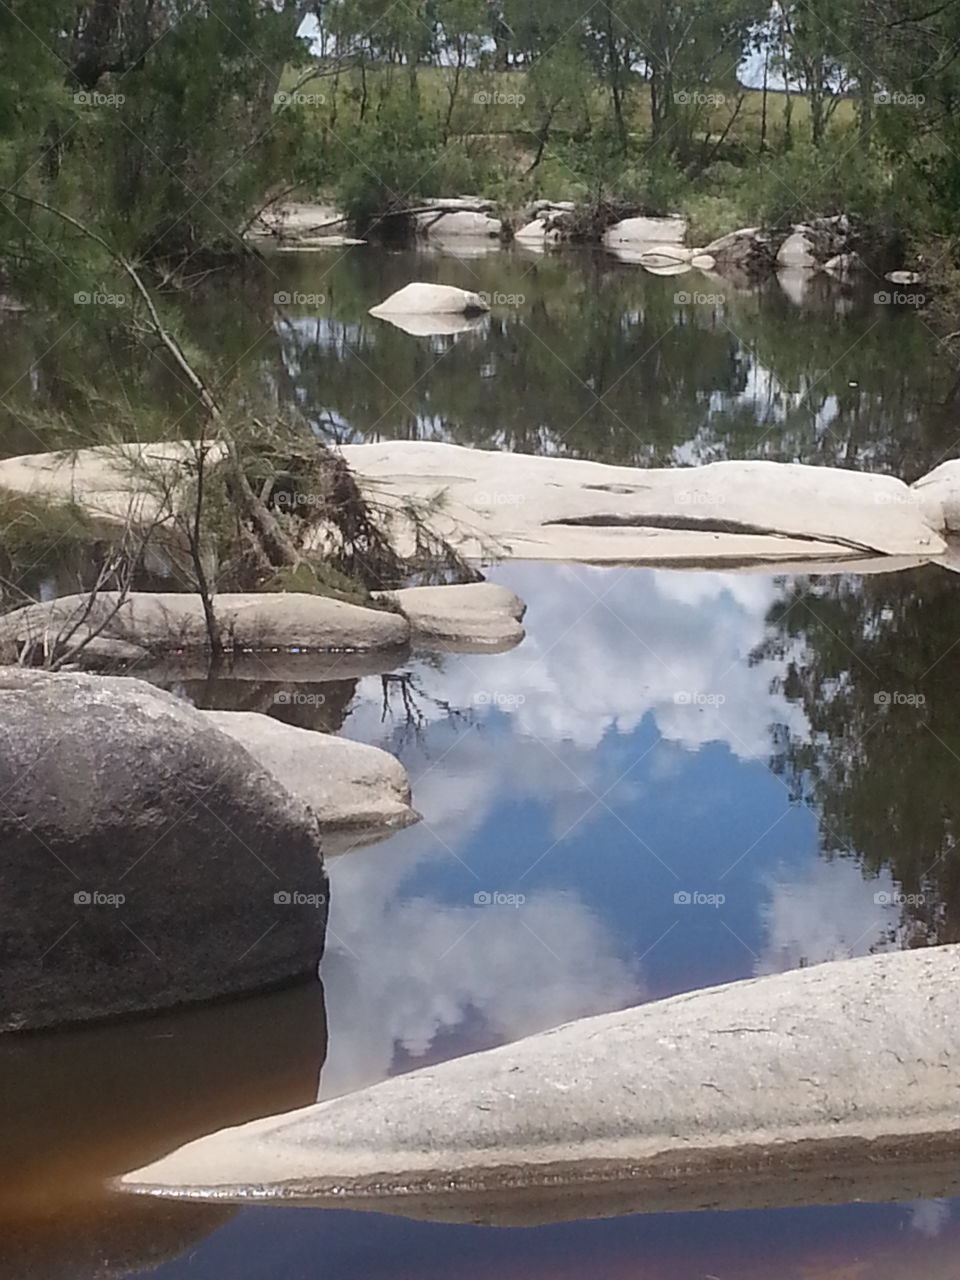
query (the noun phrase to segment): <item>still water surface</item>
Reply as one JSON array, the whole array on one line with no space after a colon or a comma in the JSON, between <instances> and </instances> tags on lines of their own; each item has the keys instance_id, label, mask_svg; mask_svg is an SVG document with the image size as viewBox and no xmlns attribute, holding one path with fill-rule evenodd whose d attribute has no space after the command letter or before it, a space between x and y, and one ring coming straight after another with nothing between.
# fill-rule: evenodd
<instances>
[{"instance_id":1,"label":"still water surface","mask_svg":"<svg viewBox=\"0 0 960 1280\"><path fill-rule=\"evenodd\" d=\"M527 640L510 654L417 656L391 673L296 687L322 697L278 704L276 679L173 686L197 702L256 710L388 748L406 763L423 821L386 842L331 858L332 911L321 986L113 1027L31 1038L0 1046L0 1094L9 1178L0 1192L0 1277L346 1278L595 1276L636 1280L940 1280L960 1276L960 1202L630 1218L515 1230L449 1226L353 1213L154 1204L102 1196L100 1181L208 1130L357 1089L396 1073L502 1043L562 1022L687 990L870 951L960 940L960 721L957 704L960 579L934 566L906 574L821 578L514 564L489 573L528 601ZM399 435L665 465L724 456L795 458L919 474L949 449L956 431L941 404L951 379L916 318L861 298L815 292L801 306L776 286L709 305L676 302L677 285L588 254L555 260L500 253L471 261L357 250L338 258L287 255L228 289L198 294L186 319L214 358L239 360L275 397L346 440ZM419 339L366 317L366 308L412 277L522 295L468 333ZM36 356L24 394L31 403L55 403L63 390L43 355L41 317L28 317L4 360ZM47 445L11 416L2 439L8 453ZM154 405L177 404L177 388L150 377L137 384ZM277 292L323 295L323 303L273 303Z\"/></svg>"}]
</instances>

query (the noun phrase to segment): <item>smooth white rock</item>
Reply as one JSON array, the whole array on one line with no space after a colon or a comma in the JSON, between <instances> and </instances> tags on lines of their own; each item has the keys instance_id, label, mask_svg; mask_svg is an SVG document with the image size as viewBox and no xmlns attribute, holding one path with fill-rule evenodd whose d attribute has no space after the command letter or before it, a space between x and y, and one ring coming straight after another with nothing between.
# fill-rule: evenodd
<instances>
[{"instance_id":1,"label":"smooth white rock","mask_svg":"<svg viewBox=\"0 0 960 1280\"><path fill-rule=\"evenodd\" d=\"M370 310L371 315L386 317L394 316L462 314L489 312L489 305L478 293L446 285L418 282L412 282L404 287Z\"/></svg>"},{"instance_id":2,"label":"smooth white rock","mask_svg":"<svg viewBox=\"0 0 960 1280\"><path fill-rule=\"evenodd\" d=\"M921 1186L931 1195L957 1194L960 1147L960 1020L956 1015L960 946L950 945L848 959L688 993L620 1012L591 1017L496 1049L413 1071L356 1093L212 1134L118 1180L118 1189L163 1196L282 1203L299 1202L467 1221L531 1222L643 1211L738 1208L865 1199L910 1199Z\"/></svg>"},{"instance_id":3,"label":"smooth white rock","mask_svg":"<svg viewBox=\"0 0 960 1280\"><path fill-rule=\"evenodd\" d=\"M203 715L222 731L234 739L288 791L308 805L323 829L404 827L418 820L419 815L411 808L411 789L407 772L397 759L378 748L330 734L291 726L262 713L237 711L203 711Z\"/></svg>"}]
</instances>

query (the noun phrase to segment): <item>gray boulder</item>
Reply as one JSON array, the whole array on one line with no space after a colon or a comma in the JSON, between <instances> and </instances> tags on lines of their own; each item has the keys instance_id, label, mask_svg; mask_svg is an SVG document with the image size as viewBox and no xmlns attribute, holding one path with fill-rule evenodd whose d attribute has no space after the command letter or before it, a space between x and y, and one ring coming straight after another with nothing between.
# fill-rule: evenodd
<instances>
[{"instance_id":1,"label":"gray boulder","mask_svg":"<svg viewBox=\"0 0 960 1280\"><path fill-rule=\"evenodd\" d=\"M263 989L314 974L323 949L328 896L318 826L313 816L239 746L184 701L137 680L0 668L0 996L0 1030L36 1028L139 1012Z\"/></svg>"}]
</instances>

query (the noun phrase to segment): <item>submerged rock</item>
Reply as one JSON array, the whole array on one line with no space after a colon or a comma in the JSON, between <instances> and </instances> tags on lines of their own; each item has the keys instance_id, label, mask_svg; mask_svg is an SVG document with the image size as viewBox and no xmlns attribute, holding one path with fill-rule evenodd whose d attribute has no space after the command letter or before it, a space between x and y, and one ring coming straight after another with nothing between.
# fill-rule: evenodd
<instances>
[{"instance_id":1,"label":"submerged rock","mask_svg":"<svg viewBox=\"0 0 960 1280\"><path fill-rule=\"evenodd\" d=\"M274 649L375 651L401 648L409 640L409 626L400 614L363 607L308 593L227 593L214 597L214 611L221 641L227 649L265 652ZM12 662L26 645L51 643L78 621L90 628L101 628L104 639L120 641L154 653L209 649L209 639L200 596L188 593L131 592L121 604L116 592L101 592L90 606L87 595L73 595L29 606L0 618L0 655Z\"/></svg>"},{"instance_id":2,"label":"submerged rock","mask_svg":"<svg viewBox=\"0 0 960 1280\"><path fill-rule=\"evenodd\" d=\"M411 787L406 771L398 759L375 747L317 731L287 725L262 713L235 711L205 711L200 714L243 746L280 784L311 808L323 830L402 828L420 819L411 805Z\"/></svg>"},{"instance_id":3,"label":"submerged rock","mask_svg":"<svg viewBox=\"0 0 960 1280\"><path fill-rule=\"evenodd\" d=\"M316 819L243 749L187 703L138 680L10 669L0 671L0 794L0 884L0 1030L20 1030L139 1012L254 991L314 974L323 949L327 889Z\"/></svg>"},{"instance_id":4,"label":"submerged rock","mask_svg":"<svg viewBox=\"0 0 960 1280\"><path fill-rule=\"evenodd\" d=\"M525 1223L646 1211L740 1208L958 1193L960 1026L955 1015L960 945L841 961L690 993L625 1011L585 1019L500 1048L415 1071L357 1093L213 1134L118 1180L119 1189L162 1196L288 1204L292 1201L442 1219Z\"/></svg>"},{"instance_id":5,"label":"submerged rock","mask_svg":"<svg viewBox=\"0 0 960 1280\"><path fill-rule=\"evenodd\" d=\"M427 315L465 315L487 312L490 308L486 300L479 294L451 286L418 282L413 282L393 294L380 304L370 309L370 315L385 317Z\"/></svg>"}]
</instances>

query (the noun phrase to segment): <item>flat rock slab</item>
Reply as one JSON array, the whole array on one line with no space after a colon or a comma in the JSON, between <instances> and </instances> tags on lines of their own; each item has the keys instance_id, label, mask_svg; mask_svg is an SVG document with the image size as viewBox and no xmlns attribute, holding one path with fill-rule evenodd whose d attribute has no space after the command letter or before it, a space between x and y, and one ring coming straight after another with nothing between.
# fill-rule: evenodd
<instances>
[{"instance_id":1,"label":"flat rock slab","mask_svg":"<svg viewBox=\"0 0 960 1280\"><path fill-rule=\"evenodd\" d=\"M527 607L516 594L501 585L483 582L403 589L383 594L407 619L410 625L412 643L433 649L460 652L504 652L515 647L523 640L525 633L522 622Z\"/></svg>"},{"instance_id":2,"label":"flat rock slab","mask_svg":"<svg viewBox=\"0 0 960 1280\"><path fill-rule=\"evenodd\" d=\"M729 1208L854 1198L860 1190L900 1199L935 1184L938 1194L955 1194L960 1181L960 1021L956 1016L960 945L847 960L695 992L629 1010L585 1019L504 1047L412 1072L352 1095L210 1135L118 1180L119 1189L172 1197L316 1204L473 1221L527 1222L624 1212Z\"/></svg>"},{"instance_id":3,"label":"flat rock slab","mask_svg":"<svg viewBox=\"0 0 960 1280\"><path fill-rule=\"evenodd\" d=\"M221 640L227 649L262 651L294 648L312 651L379 651L403 648L409 639L409 625L400 614L357 606L330 598L303 593L225 594L215 597L214 607ZM87 596L75 595L22 608L0 619L0 652L9 656L25 644L47 637L51 640L78 621L91 628L103 627L102 635L157 653L180 649L203 650L209 645L201 598L194 594L133 592L119 606L117 593L101 592L87 612Z\"/></svg>"},{"instance_id":4,"label":"flat rock slab","mask_svg":"<svg viewBox=\"0 0 960 1280\"><path fill-rule=\"evenodd\" d=\"M329 734L291 726L258 712L206 711L200 714L246 749L280 784L311 808L323 830L402 828L420 819L412 807L409 777L399 760L380 749Z\"/></svg>"},{"instance_id":5,"label":"flat rock slab","mask_svg":"<svg viewBox=\"0 0 960 1280\"><path fill-rule=\"evenodd\" d=\"M921 495L893 477L831 468L769 462L720 462L693 468L641 469L574 460L477 450L443 443L398 441L343 447L342 454L371 498L396 507L398 527L402 527L402 507L411 500L434 505L430 520L436 533L454 542L466 555L556 560L667 564L733 564L764 560L774 562L880 555L935 557L946 546Z\"/></svg>"},{"instance_id":6,"label":"flat rock slab","mask_svg":"<svg viewBox=\"0 0 960 1280\"><path fill-rule=\"evenodd\" d=\"M130 518L147 522L161 515L160 491L167 485L176 492L189 477L188 468L195 456L194 447L187 441L120 444L21 456L0 460L0 488L63 503L76 503L94 517L110 522L124 521ZM225 453L221 445L213 444L208 459L215 464ZM148 475L153 477L152 483L144 479Z\"/></svg>"}]
</instances>

